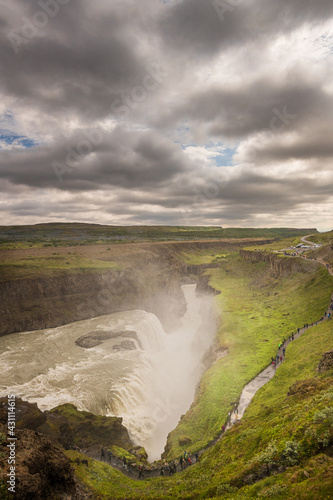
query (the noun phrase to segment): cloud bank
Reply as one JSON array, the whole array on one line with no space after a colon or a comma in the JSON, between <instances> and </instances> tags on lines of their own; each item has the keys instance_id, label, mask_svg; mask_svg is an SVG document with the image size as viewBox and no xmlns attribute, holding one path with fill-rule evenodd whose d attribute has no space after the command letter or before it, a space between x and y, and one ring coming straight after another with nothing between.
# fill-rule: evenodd
<instances>
[{"instance_id":1,"label":"cloud bank","mask_svg":"<svg viewBox=\"0 0 333 500\"><path fill-rule=\"evenodd\" d=\"M0 163L2 224L20 224L53 221L81 221L108 224L155 224L245 226L306 226L332 230L333 149L331 137L333 81L333 3L328 0L206 0L115 0L111 2L104 0L2 0L0 24Z\"/></svg>"}]
</instances>

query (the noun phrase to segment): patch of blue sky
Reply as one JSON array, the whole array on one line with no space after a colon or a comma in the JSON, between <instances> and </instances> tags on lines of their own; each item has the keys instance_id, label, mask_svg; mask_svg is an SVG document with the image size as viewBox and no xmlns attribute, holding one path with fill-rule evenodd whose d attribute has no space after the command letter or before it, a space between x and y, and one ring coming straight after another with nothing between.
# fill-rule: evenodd
<instances>
[{"instance_id":1,"label":"patch of blue sky","mask_svg":"<svg viewBox=\"0 0 333 500\"><path fill-rule=\"evenodd\" d=\"M183 150L185 150L190 147L197 147L197 145L195 144L181 144L182 151Z\"/></svg>"},{"instance_id":2,"label":"patch of blue sky","mask_svg":"<svg viewBox=\"0 0 333 500\"><path fill-rule=\"evenodd\" d=\"M191 159L195 159L203 162L207 166L212 165L219 167L231 167L236 165L236 162L234 160L234 156L237 150L238 145L232 148L228 147L222 143L213 143L205 144L204 146L191 143L189 144L182 144L181 146L183 150Z\"/></svg>"},{"instance_id":3,"label":"patch of blue sky","mask_svg":"<svg viewBox=\"0 0 333 500\"><path fill-rule=\"evenodd\" d=\"M233 148L225 148L225 150L221 153L212 158L217 166L221 167L226 166L235 166L234 156L237 150L237 147Z\"/></svg>"},{"instance_id":4,"label":"patch of blue sky","mask_svg":"<svg viewBox=\"0 0 333 500\"><path fill-rule=\"evenodd\" d=\"M35 138L29 137L22 133L18 124L17 123L14 113L8 108L3 114L0 114L0 149L9 149L15 147L23 148L28 149L33 147L41 143L41 141Z\"/></svg>"},{"instance_id":5,"label":"patch of blue sky","mask_svg":"<svg viewBox=\"0 0 333 500\"><path fill-rule=\"evenodd\" d=\"M17 146L27 148L31 148L38 144L35 140L27 137L23 135L19 135L15 133L7 131L1 130L0 128L0 147L3 148L7 145Z\"/></svg>"}]
</instances>

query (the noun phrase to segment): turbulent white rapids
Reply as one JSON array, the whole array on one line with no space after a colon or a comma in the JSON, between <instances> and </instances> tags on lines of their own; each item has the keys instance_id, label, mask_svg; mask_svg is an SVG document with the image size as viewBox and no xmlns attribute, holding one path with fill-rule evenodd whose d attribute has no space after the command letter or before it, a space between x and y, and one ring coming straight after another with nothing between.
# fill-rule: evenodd
<instances>
[{"instance_id":1,"label":"turbulent white rapids","mask_svg":"<svg viewBox=\"0 0 333 500\"><path fill-rule=\"evenodd\" d=\"M43 411L68 402L75 404L81 410L87 410L97 414L122 416L124 424L128 429L133 441L145 447L151 460L159 458L165 444L167 435L176 425L180 417L189 407L193 399L195 388L202 374L201 357L212 342L214 329L208 326L208 306L206 300L195 296L195 285L184 285L183 290L187 303L187 311L182 320L181 326L171 333L165 333L161 324L154 314L139 310L121 312L46 330L8 335L0 339L0 390L2 395L12 393L38 405ZM119 338L104 340L100 345L87 349L74 344L76 339L92 331L136 331L139 342L131 337L137 348L133 350L113 350L114 345L119 345ZM200 336L197 329L204 324L208 327L202 328Z\"/></svg>"}]
</instances>

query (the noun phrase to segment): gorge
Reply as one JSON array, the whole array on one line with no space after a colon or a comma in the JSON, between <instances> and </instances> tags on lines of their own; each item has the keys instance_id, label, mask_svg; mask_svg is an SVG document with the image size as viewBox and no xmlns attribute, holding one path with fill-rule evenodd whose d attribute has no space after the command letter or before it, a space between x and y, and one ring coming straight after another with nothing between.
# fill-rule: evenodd
<instances>
[{"instance_id":1,"label":"gorge","mask_svg":"<svg viewBox=\"0 0 333 500\"><path fill-rule=\"evenodd\" d=\"M158 318L153 314L141 310L123 311L46 330L16 333L5 337L1 343L0 362L7 378L0 377L1 394L12 393L30 402L36 402L41 410L48 410L66 403L72 403L80 410L85 410L98 415L121 416L135 445L145 446L151 460L158 459L163 451L167 435L176 425L181 415L186 412L192 402L195 388L203 371L201 361L202 355L209 347L215 334L210 297L195 294L195 285L183 285L183 290L187 309L178 326L166 334ZM198 333L204 323L204 336Z\"/></svg>"},{"instance_id":2,"label":"gorge","mask_svg":"<svg viewBox=\"0 0 333 500\"><path fill-rule=\"evenodd\" d=\"M29 405L27 417L19 417L20 467L27 461L25 446L32 446L32 433L26 445L28 429L37 433L33 439L36 454L44 438L60 444L65 457L75 470L76 498L150 498L228 498L228 491L239 491L238 500L248 486L266 489L259 455L267 449L276 450L269 474L274 482L289 469L284 457L288 439L316 457L317 444L330 430L325 422L311 420L314 411L325 411L329 400L330 366L320 373L315 371L325 352L328 360L332 325L328 320L312 328L289 346L286 357L273 379L260 389L245 412L240 397L243 388L266 367L281 341L298 327L317 320L327 311L333 283L324 266L313 259L300 259L278 254L279 241L239 241L233 242L216 241L97 246L43 248L15 250L16 255L5 263L13 278L5 280L3 271L1 288L3 315L0 362L3 369L0 378L2 397L11 392L31 402L36 401L44 413ZM193 456L199 450L200 462L174 478L154 479L158 467L179 457L185 448ZM136 469L127 477L116 470L124 456L137 465L141 462L152 482L136 481ZM243 416L220 441L221 427L237 401ZM115 456L112 465L100 462L100 447L111 448ZM294 437L294 404L303 421ZM45 478L45 498L50 498L50 480ZM18 468L27 485L31 480L29 474ZM5 403L3 398L0 403L0 417L4 419ZM145 452L140 446L145 446L150 461L158 460L153 466L147 462ZM331 254L328 246L324 257L330 262ZM324 478L315 488L326 488ZM302 387L303 402L299 397L298 387ZM27 403L18 403L19 413ZM52 465L44 473L52 475ZM329 444L320 450L328 453ZM299 463L307 460L300 454ZM304 351L313 355L304 358ZM84 486L90 493L81 493Z\"/></svg>"}]
</instances>

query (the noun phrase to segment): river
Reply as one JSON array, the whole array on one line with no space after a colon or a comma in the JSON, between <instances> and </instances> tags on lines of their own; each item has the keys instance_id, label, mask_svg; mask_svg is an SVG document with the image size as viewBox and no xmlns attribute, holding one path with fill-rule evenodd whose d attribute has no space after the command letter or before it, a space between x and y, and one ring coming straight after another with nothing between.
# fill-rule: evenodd
<instances>
[{"instance_id":1,"label":"river","mask_svg":"<svg viewBox=\"0 0 333 500\"><path fill-rule=\"evenodd\" d=\"M47 410L64 403L73 403L81 410L109 416L121 416L134 443L145 447L150 460L158 459L163 451L167 435L177 424L181 415L186 412L193 400L195 388L202 374L201 358L212 342L215 332L209 319L211 312L211 298L196 297L195 285L184 285L183 290L187 304L187 310L178 328L166 334L159 320L154 314L139 310L125 311L81 321L50 329L12 334L0 338L0 362L1 366L0 389L2 395L13 393L30 402L36 402L41 410ZM74 343L77 339L92 332L111 332L122 332L122 338L109 338L93 348L84 348ZM199 335L198 328L206 334ZM130 336L126 340L126 331Z\"/></svg>"}]
</instances>

